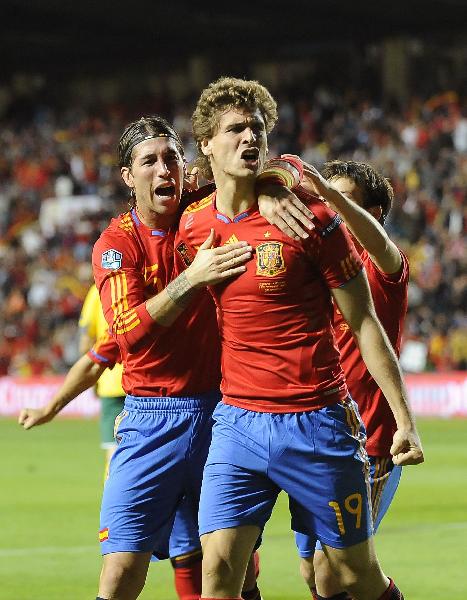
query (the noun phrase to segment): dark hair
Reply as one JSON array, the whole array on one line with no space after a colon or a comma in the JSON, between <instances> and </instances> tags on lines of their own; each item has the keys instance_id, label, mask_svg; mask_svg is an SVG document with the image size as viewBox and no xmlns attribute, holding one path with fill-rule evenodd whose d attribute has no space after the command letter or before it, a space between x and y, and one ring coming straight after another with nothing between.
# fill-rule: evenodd
<instances>
[{"instance_id":1,"label":"dark hair","mask_svg":"<svg viewBox=\"0 0 467 600\"><path fill-rule=\"evenodd\" d=\"M144 116L126 126L120 138L118 146L119 167L131 167L132 161L132 149L139 143L147 139L159 137L168 137L174 140L183 158L184 156L184 148L180 137L173 127L164 118L155 115L153 116Z\"/></svg>"},{"instance_id":2,"label":"dark hair","mask_svg":"<svg viewBox=\"0 0 467 600\"><path fill-rule=\"evenodd\" d=\"M369 165L365 163L353 161L345 161L335 160L325 163L322 172L323 177L327 180L331 180L338 177L344 177L353 181L362 190L364 204L363 208L368 209L374 206L381 206L382 214L379 221L383 225L385 220L391 209L394 196L394 192L389 180L375 170Z\"/></svg>"},{"instance_id":3,"label":"dark hair","mask_svg":"<svg viewBox=\"0 0 467 600\"><path fill-rule=\"evenodd\" d=\"M272 130L278 118L276 103L268 90L258 82L253 80L245 80L232 77L222 77L205 88L202 92L192 117L192 126L194 138L198 149L198 156L196 163L202 175L212 180L212 172L209 159L202 153L201 144L203 140L212 137L219 122L220 115L226 110L233 108L247 108L252 111L259 109L264 120L267 134Z\"/></svg>"}]
</instances>

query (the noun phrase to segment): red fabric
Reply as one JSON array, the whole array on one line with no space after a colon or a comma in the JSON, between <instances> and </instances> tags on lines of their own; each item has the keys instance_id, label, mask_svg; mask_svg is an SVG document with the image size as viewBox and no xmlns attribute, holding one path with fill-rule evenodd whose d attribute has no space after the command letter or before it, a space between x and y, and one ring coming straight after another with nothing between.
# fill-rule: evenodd
<instances>
[{"instance_id":1,"label":"red fabric","mask_svg":"<svg viewBox=\"0 0 467 600\"><path fill-rule=\"evenodd\" d=\"M246 409L265 412L284 412L312 410L334 403L346 397L347 391L331 324L333 310L329 288L340 287L360 272L362 263L347 231L336 214L311 195L307 201L315 216L315 228L307 240L297 241L291 239L263 219L255 206L231 220L216 211L215 194L184 211L176 242L176 266L184 269L183 257L187 255L187 246L193 251L206 239L211 228L215 229L217 246L238 240L247 240L254 247L254 256L247 264L247 272L211 289L217 306L222 345L222 390L225 402Z\"/></svg>"},{"instance_id":2,"label":"red fabric","mask_svg":"<svg viewBox=\"0 0 467 600\"><path fill-rule=\"evenodd\" d=\"M201 594L202 584L202 563L201 560L188 567L178 567L174 569L174 581L175 587L179 600L199 600Z\"/></svg>"},{"instance_id":3,"label":"red fabric","mask_svg":"<svg viewBox=\"0 0 467 600\"><path fill-rule=\"evenodd\" d=\"M193 306L184 312L171 327L162 327L151 318L145 306L146 300L161 291L171 279L173 268L173 231L152 230L142 224L133 211L114 218L94 246L93 255L94 276L110 331L118 343L124 366L122 385L126 393L138 396L180 396L198 394L218 388L220 380L219 358L220 348L214 305L208 293L201 291L194 301ZM108 260L113 255L113 262Z\"/></svg>"},{"instance_id":4,"label":"red fabric","mask_svg":"<svg viewBox=\"0 0 467 600\"><path fill-rule=\"evenodd\" d=\"M109 335L111 334L107 334L97 340L91 349L88 351L87 356L94 362L105 366L111 369L116 363L121 362L120 348L114 338Z\"/></svg>"},{"instance_id":5,"label":"red fabric","mask_svg":"<svg viewBox=\"0 0 467 600\"><path fill-rule=\"evenodd\" d=\"M337 341L341 354L341 362L351 396L357 402L359 410L366 427L368 437L366 447L368 453L373 456L388 456L396 426L393 415L388 403L374 380L368 371L352 334L339 311L335 308L334 319L334 326ZM399 356L404 319L407 311L407 301L409 270L407 258L401 253L402 263L400 272L394 275L385 275L374 264L365 250L361 249L361 257L366 270L377 314L395 351Z\"/></svg>"},{"instance_id":6,"label":"red fabric","mask_svg":"<svg viewBox=\"0 0 467 600\"><path fill-rule=\"evenodd\" d=\"M386 591L382 594L378 600L404 600L404 598L402 594L398 588L395 585L394 581L390 578L390 584Z\"/></svg>"}]
</instances>

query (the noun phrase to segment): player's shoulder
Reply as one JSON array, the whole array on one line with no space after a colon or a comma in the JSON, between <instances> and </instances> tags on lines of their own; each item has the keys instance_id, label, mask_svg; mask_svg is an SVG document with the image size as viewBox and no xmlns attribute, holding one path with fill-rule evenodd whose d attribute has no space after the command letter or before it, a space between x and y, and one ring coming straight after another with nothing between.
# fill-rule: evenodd
<instances>
[{"instance_id":1,"label":"player's shoulder","mask_svg":"<svg viewBox=\"0 0 467 600\"><path fill-rule=\"evenodd\" d=\"M109 225L102 233L94 245L93 252L93 263L98 264L103 268L113 270L122 268L124 254L134 260L139 255L138 246L135 233L135 226L130 213L124 213L112 219Z\"/></svg>"},{"instance_id":2,"label":"player's shoulder","mask_svg":"<svg viewBox=\"0 0 467 600\"><path fill-rule=\"evenodd\" d=\"M309 209L313 214L314 234L324 239L338 229L343 222L343 218L334 211L318 197L308 192L300 187L298 187L295 192L298 197Z\"/></svg>"},{"instance_id":3,"label":"player's shoulder","mask_svg":"<svg viewBox=\"0 0 467 600\"><path fill-rule=\"evenodd\" d=\"M130 212L126 212L112 219L106 229L103 230L96 243L96 246L106 245L111 242L128 244L128 240L134 237L135 225Z\"/></svg>"}]
</instances>

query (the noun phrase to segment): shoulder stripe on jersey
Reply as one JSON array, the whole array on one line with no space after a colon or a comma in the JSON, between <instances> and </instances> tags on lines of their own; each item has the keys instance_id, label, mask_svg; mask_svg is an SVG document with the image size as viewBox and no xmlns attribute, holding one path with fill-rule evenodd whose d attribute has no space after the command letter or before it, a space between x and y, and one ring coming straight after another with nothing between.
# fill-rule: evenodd
<instances>
[{"instance_id":1,"label":"shoulder stripe on jersey","mask_svg":"<svg viewBox=\"0 0 467 600\"><path fill-rule=\"evenodd\" d=\"M212 194L199 201L195 202L190 205L185 209L184 214L194 212L196 212L203 209L207 206L212 202Z\"/></svg>"}]
</instances>

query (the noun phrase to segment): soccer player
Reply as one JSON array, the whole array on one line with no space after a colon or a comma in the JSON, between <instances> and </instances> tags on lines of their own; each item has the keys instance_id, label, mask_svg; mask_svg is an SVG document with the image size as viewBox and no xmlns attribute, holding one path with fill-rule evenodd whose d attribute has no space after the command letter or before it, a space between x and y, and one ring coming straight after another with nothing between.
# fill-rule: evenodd
<instances>
[{"instance_id":1,"label":"soccer player","mask_svg":"<svg viewBox=\"0 0 467 600\"><path fill-rule=\"evenodd\" d=\"M397 355L399 355L403 323L407 309L409 266L406 256L389 238L383 227L393 201L393 191L389 181L367 164L351 161L332 161L324 165L322 177L313 166L305 165L305 187L322 197L343 219L351 233L358 252L365 267L376 312ZM392 438L397 428L393 415L383 394L366 367L354 338L341 313L335 308L333 322L342 365L350 394L356 401L367 432L366 450L369 456L373 530L377 529L393 498L401 476L401 467L393 463L391 453ZM301 560L301 571L316 599L351 599L338 584L320 544L314 547L314 539L299 533L295 537Z\"/></svg>"},{"instance_id":2,"label":"soccer player","mask_svg":"<svg viewBox=\"0 0 467 600\"><path fill-rule=\"evenodd\" d=\"M212 442L204 472L199 521L203 552L203 599L239 599L245 567L282 488L289 494L293 528L320 540L333 569L339 573L339 583L357 600L402 598L398 588L383 573L375 556L366 477L367 465L363 427L347 389L332 330L332 296L358 340L365 362L390 403L398 426L391 450L395 464L411 464L423 461L423 455L396 358L375 314L362 263L340 218L317 199L309 198L309 206L315 215L315 227L307 240L291 240L266 222L257 211L254 182L267 153L267 135L277 120L276 103L266 89L256 82L223 77L202 92L192 119L203 174L214 178L217 191L188 208L181 219L176 248L177 263L192 266L197 258L196 250L214 228L217 248L225 248L238 239L247 239L254 250L254 259L247 262L245 271L236 278L210 288L217 306L222 344L223 403L216 408Z\"/></svg>"},{"instance_id":3,"label":"soccer player","mask_svg":"<svg viewBox=\"0 0 467 600\"><path fill-rule=\"evenodd\" d=\"M38 409L24 408L20 413L18 422L27 430L50 421L70 402L85 390L95 385L105 370L115 368L120 358L119 348L114 339L106 335L96 341L92 348L77 361L70 369L63 384L46 407ZM183 501L178 508L175 516L173 529L170 536L169 547L170 560L174 570L174 582L179 600L197 600L201 592L201 568L198 527L190 508ZM248 599L252 590L257 589L256 581L258 570L258 562L259 558L256 554L249 568L243 596Z\"/></svg>"},{"instance_id":4,"label":"soccer player","mask_svg":"<svg viewBox=\"0 0 467 600\"><path fill-rule=\"evenodd\" d=\"M124 367L122 382L127 395L124 408L117 420L115 430L118 447L112 459L102 501L100 539L104 558L99 587L99 599L134 600L143 588L151 555L167 556L170 533L176 512L182 502L196 524L202 472L211 438L212 412L219 399L220 351L215 309L210 295L202 287L218 284L247 270L243 263L251 257L251 246L239 241L220 248L212 248L215 234L209 233L200 245L196 258L187 270L172 281L173 247L185 169L183 149L179 136L169 124L159 117L145 117L126 127L119 144L119 156L122 178L131 190L133 205L130 211L113 220L96 243L93 252L93 269L106 319L119 346ZM253 591L246 589L245 597L255 600L260 595L255 583Z\"/></svg>"}]
</instances>

